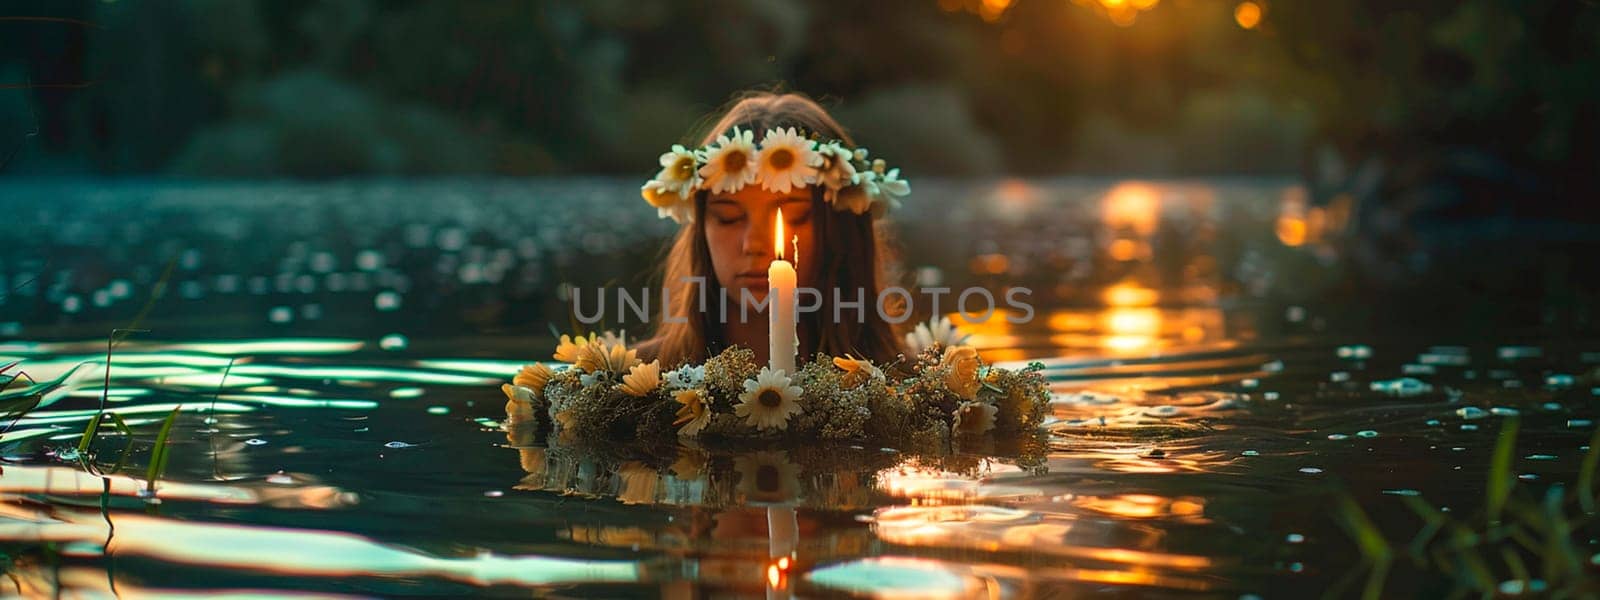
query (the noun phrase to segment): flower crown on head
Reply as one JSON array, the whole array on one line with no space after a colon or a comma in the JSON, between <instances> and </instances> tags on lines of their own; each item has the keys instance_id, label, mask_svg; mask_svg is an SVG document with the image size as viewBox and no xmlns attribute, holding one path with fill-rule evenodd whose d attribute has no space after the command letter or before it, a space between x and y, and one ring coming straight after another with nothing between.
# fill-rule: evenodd
<instances>
[{"instance_id":1,"label":"flower crown on head","mask_svg":"<svg viewBox=\"0 0 1600 600\"><path fill-rule=\"evenodd\" d=\"M898 168L890 169L882 159L871 159L866 148L848 148L839 140L817 141L794 127L768 129L758 145L754 140L754 132L736 127L703 148L689 149L677 144L660 157L661 171L641 187L642 197L657 209L660 216L680 223L693 222L693 194L699 190L733 193L754 182L773 192L788 193L791 189L820 184L824 189L824 199L836 209L880 217L892 208L899 209L901 197L910 193L909 182L900 178Z\"/></svg>"}]
</instances>

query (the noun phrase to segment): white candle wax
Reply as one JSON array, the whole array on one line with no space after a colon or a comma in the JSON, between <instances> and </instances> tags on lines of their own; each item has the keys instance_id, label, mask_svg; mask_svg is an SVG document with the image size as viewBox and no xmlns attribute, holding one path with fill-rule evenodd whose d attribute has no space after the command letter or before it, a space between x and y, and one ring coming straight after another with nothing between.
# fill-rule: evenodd
<instances>
[{"instance_id":1,"label":"white candle wax","mask_svg":"<svg viewBox=\"0 0 1600 600\"><path fill-rule=\"evenodd\" d=\"M784 220L780 208L775 227L775 253L778 258L770 263L768 272L769 294L769 369L782 371L792 376L796 373L795 364L797 347L795 291L797 284L797 276L794 266L784 258L783 229Z\"/></svg>"}]
</instances>

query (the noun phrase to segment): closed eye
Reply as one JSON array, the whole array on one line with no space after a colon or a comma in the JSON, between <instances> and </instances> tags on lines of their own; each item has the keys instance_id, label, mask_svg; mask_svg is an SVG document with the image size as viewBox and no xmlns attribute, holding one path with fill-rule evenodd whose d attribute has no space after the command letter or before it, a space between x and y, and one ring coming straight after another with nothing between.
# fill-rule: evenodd
<instances>
[{"instance_id":1,"label":"closed eye","mask_svg":"<svg viewBox=\"0 0 1600 600\"><path fill-rule=\"evenodd\" d=\"M715 222L725 225L735 224L743 220L747 214L736 201L721 199L715 199L708 204L708 211Z\"/></svg>"}]
</instances>

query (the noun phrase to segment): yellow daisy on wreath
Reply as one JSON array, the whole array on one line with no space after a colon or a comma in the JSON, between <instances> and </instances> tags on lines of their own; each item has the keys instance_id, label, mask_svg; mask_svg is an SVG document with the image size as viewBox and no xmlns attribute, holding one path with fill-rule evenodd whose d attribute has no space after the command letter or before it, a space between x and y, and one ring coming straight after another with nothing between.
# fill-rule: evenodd
<instances>
[{"instance_id":1,"label":"yellow daisy on wreath","mask_svg":"<svg viewBox=\"0 0 1600 600\"><path fill-rule=\"evenodd\" d=\"M959 345L947 347L940 362L950 370L946 373L945 382L947 388L963 400L974 400L980 385L977 375L978 367L978 354L972 346Z\"/></svg>"},{"instance_id":2,"label":"yellow daisy on wreath","mask_svg":"<svg viewBox=\"0 0 1600 600\"><path fill-rule=\"evenodd\" d=\"M764 366L755 378L744 381L744 392L739 395L741 402L735 406L735 414L744 419L747 425L760 429L786 430L790 417L803 411L797 402L803 392L802 388L793 384L789 376L782 370L774 371Z\"/></svg>"},{"instance_id":3,"label":"yellow daisy on wreath","mask_svg":"<svg viewBox=\"0 0 1600 600\"><path fill-rule=\"evenodd\" d=\"M652 362L634 365L622 379L621 390L628 395L635 397L642 397L648 395L660 386L661 382L659 361L650 361Z\"/></svg>"},{"instance_id":4,"label":"yellow daisy on wreath","mask_svg":"<svg viewBox=\"0 0 1600 600\"><path fill-rule=\"evenodd\" d=\"M574 338L567 335L560 336L557 348L553 356L554 360L566 363L575 363L580 351L595 340L595 334L591 333L587 336L579 335Z\"/></svg>"},{"instance_id":5,"label":"yellow daisy on wreath","mask_svg":"<svg viewBox=\"0 0 1600 600\"><path fill-rule=\"evenodd\" d=\"M615 373L626 373L641 362L637 357L637 350L629 350L622 342L610 343L603 340L596 340L583 347L578 353L574 366L584 372L589 373L604 371Z\"/></svg>"},{"instance_id":6,"label":"yellow daisy on wreath","mask_svg":"<svg viewBox=\"0 0 1600 600\"><path fill-rule=\"evenodd\" d=\"M707 393L702 389L694 388L677 391L673 393L673 398L680 406L675 414L676 418L672 425L679 427L678 432L680 436L696 436L709 423L711 415Z\"/></svg>"},{"instance_id":7,"label":"yellow daisy on wreath","mask_svg":"<svg viewBox=\"0 0 1600 600\"><path fill-rule=\"evenodd\" d=\"M522 367L513 379L512 385L525 387L532 391L535 396L540 395L548 382L555 372L543 363L532 363Z\"/></svg>"},{"instance_id":8,"label":"yellow daisy on wreath","mask_svg":"<svg viewBox=\"0 0 1600 600\"><path fill-rule=\"evenodd\" d=\"M833 362L835 366L845 371L841 378L840 386L846 389L854 388L871 380L882 380L886 377L882 371L868 360L854 358L847 355L843 357L834 357Z\"/></svg>"},{"instance_id":9,"label":"yellow daisy on wreath","mask_svg":"<svg viewBox=\"0 0 1600 600\"><path fill-rule=\"evenodd\" d=\"M510 384L503 384L501 389L508 399L505 407L508 421L513 424L527 422L534 419L534 412L533 408L534 392L527 387Z\"/></svg>"}]
</instances>

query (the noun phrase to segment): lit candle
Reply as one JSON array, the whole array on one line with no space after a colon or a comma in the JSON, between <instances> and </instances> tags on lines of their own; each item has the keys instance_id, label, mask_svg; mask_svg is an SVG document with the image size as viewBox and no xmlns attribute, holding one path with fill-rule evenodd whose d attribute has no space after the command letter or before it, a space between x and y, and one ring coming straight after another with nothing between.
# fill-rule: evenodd
<instances>
[{"instance_id":1,"label":"lit candle","mask_svg":"<svg viewBox=\"0 0 1600 600\"><path fill-rule=\"evenodd\" d=\"M775 371L781 370L792 377L796 372L795 358L797 351L795 290L798 281L794 266L784 258L784 219L780 208L777 213L774 241L776 259L769 266L768 274L769 290L769 368Z\"/></svg>"}]
</instances>

